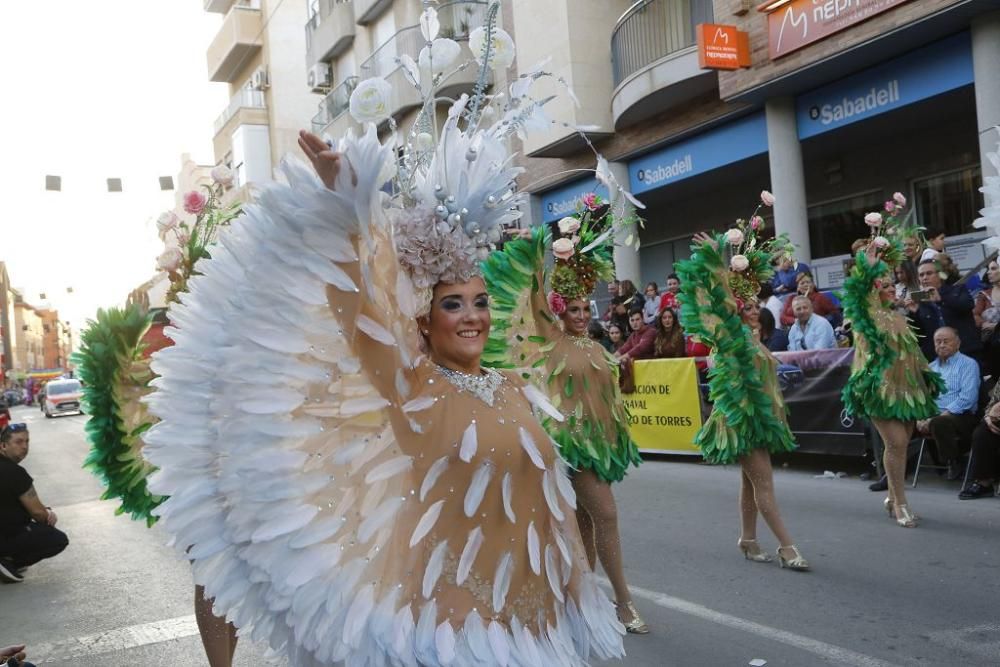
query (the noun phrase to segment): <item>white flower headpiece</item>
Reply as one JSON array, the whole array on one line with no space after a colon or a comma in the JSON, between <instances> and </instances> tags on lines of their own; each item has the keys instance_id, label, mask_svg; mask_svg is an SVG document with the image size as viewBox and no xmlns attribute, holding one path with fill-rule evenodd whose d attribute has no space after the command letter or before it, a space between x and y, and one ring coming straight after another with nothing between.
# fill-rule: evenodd
<instances>
[{"instance_id":1,"label":"white flower headpiece","mask_svg":"<svg viewBox=\"0 0 1000 667\"><path fill-rule=\"evenodd\" d=\"M501 239L503 228L519 219L524 196L517 193L514 179L524 170L510 166L509 138L537 129L548 130L552 124L541 109L551 98L538 100L529 95L532 84L543 76L553 76L538 67L516 78L507 91L487 94L491 70L504 70L513 63L515 52L512 38L496 25L501 3L494 1L488 7L485 24L469 32L469 44L480 72L472 95L463 95L455 101L437 95L450 78L474 64L470 61L456 64L462 49L451 39L438 37L440 27L436 10L425 0L419 28L426 43L416 58L404 53L395 59L405 78L419 92L423 104L404 142L396 165L384 175L391 184L390 208L398 208L393 231L399 261L416 294L418 314L428 311L431 291L438 282L464 282L480 274L479 264ZM390 114L391 85L380 77L363 80L351 94L350 113L359 123L387 123L394 132L397 126ZM598 154L597 176L612 192L612 205L626 206L628 200L641 207L611 176L606 160ZM452 103L442 128L435 121L435 106L443 101Z\"/></svg>"}]
</instances>

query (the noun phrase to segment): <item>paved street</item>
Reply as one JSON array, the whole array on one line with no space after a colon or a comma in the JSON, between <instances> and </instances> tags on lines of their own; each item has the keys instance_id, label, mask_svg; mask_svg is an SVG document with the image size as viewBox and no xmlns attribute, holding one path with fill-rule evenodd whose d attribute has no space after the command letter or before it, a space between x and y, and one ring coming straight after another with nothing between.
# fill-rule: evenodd
<instances>
[{"instance_id":1,"label":"paved street","mask_svg":"<svg viewBox=\"0 0 1000 667\"><path fill-rule=\"evenodd\" d=\"M904 530L892 524L881 509L881 495L869 492L857 476L834 480L813 478L831 463L800 457L791 468L777 471L777 489L786 520L815 571L807 574L780 570L777 565L744 562L737 549L737 470L679 461L649 461L617 488L628 577L653 634L627 637L628 665L739 666L761 658L769 666L838 665L984 665L1000 665L1000 498L960 502L955 488L926 473L910 501L924 521L917 530ZM37 409L15 408L14 419L32 424L32 449L26 463L43 501L54 507L71 541L66 553L29 571L24 583L0 587L0 643L26 642L39 665L172 666L205 665L191 611L192 588L187 564L165 545L165 534L113 514L114 504L99 500L100 485L80 467L86 450L82 435L85 417L42 418ZM240 645L236 665L266 664L263 647ZM762 544L773 549L774 541L761 527Z\"/></svg>"}]
</instances>

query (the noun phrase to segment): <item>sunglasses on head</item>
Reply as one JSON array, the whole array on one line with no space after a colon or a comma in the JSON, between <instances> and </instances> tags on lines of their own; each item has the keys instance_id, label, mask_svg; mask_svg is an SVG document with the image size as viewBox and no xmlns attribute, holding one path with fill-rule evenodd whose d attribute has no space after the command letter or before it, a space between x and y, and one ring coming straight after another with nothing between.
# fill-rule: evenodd
<instances>
[{"instance_id":1,"label":"sunglasses on head","mask_svg":"<svg viewBox=\"0 0 1000 667\"><path fill-rule=\"evenodd\" d=\"M3 428L0 432L0 440L6 441L10 435L20 432L26 432L28 429L26 423L13 423Z\"/></svg>"}]
</instances>

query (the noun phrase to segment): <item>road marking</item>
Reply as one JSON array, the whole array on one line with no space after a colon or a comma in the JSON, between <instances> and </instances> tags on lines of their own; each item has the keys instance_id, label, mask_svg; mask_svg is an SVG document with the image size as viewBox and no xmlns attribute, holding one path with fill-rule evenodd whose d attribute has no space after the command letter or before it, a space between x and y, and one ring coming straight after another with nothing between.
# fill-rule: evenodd
<instances>
[{"instance_id":1,"label":"road marking","mask_svg":"<svg viewBox=\"0 0 1000 667\"><path fill-rule=\"evenodd\" d=\"M985 659L995 661L1000 654L1000 625L980 625L952 630L932 632L929 637L934 641L944 645L951 649L976 655Z\"/></svg>"},{"instance_id":2,"label":"road marking","mask_svg":"<svg viewBox=\"0 0 1000 667\"><path fill-rule=\"evenodd\" d=\"M114 629L92 635L79 637L50 644L32 645L30 649L32 660L41 664L50 661L65 661L112 652L117 652L187 637L199 634L194 614L180 617Z\"/></svg>"},{"instance_id":3,"label":"road marking","mask_svg":"<svg viewBox=\"0 0 1000 667\"><path fill-rule=\"evenodd\" d=\"M669 595L629 585L629 590L637 597L642 598L662 607L677 611L796 648L816 655L830 662L855 667L896 667L894 663L889 662L817 640L713 610L702 605ZM610 587L610 582L602 578L602 582Z\"/></svg>"}]
</instances>

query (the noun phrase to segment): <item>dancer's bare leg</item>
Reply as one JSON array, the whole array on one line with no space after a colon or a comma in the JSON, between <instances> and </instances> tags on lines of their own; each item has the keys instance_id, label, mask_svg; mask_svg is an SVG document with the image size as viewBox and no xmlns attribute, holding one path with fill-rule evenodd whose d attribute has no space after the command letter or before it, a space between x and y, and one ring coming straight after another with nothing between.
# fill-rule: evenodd
<instances>
[{"instance_id":1,"label":"dancer's bare leg","mask_svg":"<svg viewBox=\"0 0 1000 667\"><path fill-rule=\"evenodd\" d=\"M905 490L905 473L908 444L913 431L913 422L903 422L896 420L871 420L884 442L883 465L887 478L889 497L895 506L908 505Z\"/></svg>"},{"instance_id":2,"label":"dancer's bare leg","mask_svg":"<svg viewBox=\"0 0 1000 667\"><path fill-rule=\"evenodd\" d=\"M610 485L601 479L591 470L582 470L573 474L573 485L577 495L578 505L585 510L592 522L594 539L597 555L605 573L611 584L624 622L631 620L631 614L625 607L632 599L624 576L616 505Z\"/></svg>"},{"instance_id":3,"label":"dancer's bare leg","mask_svg":"<svg viewBox=\"0 0 1000 667\"><path fill-rule=\"evenodd\" d=\"M196 619L204 648L208 661L209 667L231 667L237 643L236 629L232 624L214 614L211 600L206 599L203 587L195 586L195 605Z\"/></svg>"},{"instance_id":4,"label":"dancer's bare leg","mask_svg":"<svg viewBox=\"0 0 1000 667\"><path fill-rule=\"evenodd\" d=\"M582 503L578 503L576 514L579 529L584 546L589 565L592 571L596 569L597 560L595 539L594 526L593 521L590 515L584 508Z\"/></svg>"},{"instance_id":5,"label":"dancer's bare leg","mask_svg":"<svg viewBox=\"0 0 1000 667\"><path fill-rule=\"evenodd\" d=\"M773 472L769 453L764 449L756 449L740 459L743 473L753 487L753 495L756 507L772 532L779 541L779 547L788 547L794 544L782 520L775 496L773 481ZM787 558L792 558L796 555L789 549L779 550Z\"/></svg>"},{"instance_id":6,"label":"dancer's bare leg","mask_svg":"<svg viewBox=\"0 0 1000 667\"><path fill-rule=\"evenodd\" d=\"M747 474L745 467L741 472L741 486L739 499L741 516L741 540L747 542L756 540L756 530L758 514L757 507L754 497L754 489L751 481Z\"/></svg>"}]
</instances>

